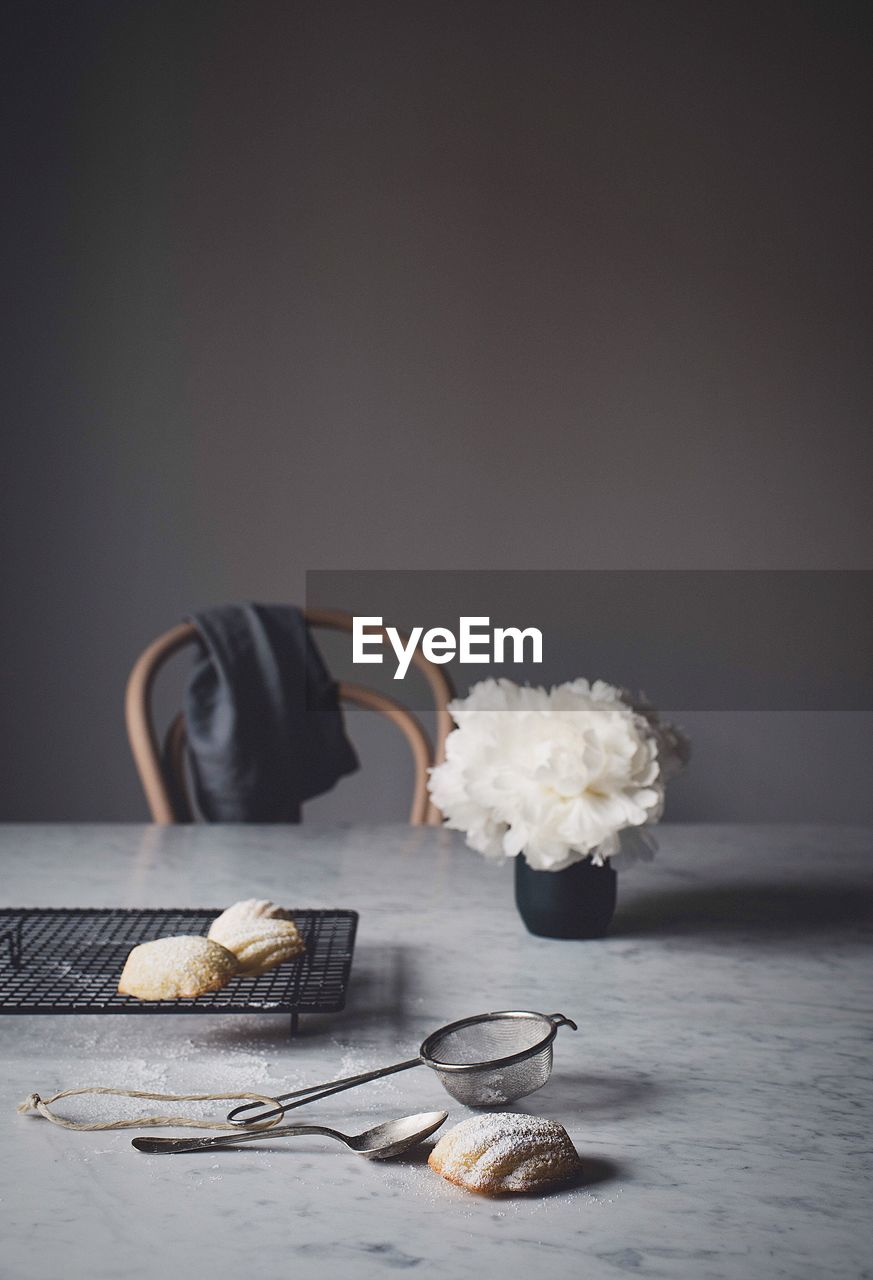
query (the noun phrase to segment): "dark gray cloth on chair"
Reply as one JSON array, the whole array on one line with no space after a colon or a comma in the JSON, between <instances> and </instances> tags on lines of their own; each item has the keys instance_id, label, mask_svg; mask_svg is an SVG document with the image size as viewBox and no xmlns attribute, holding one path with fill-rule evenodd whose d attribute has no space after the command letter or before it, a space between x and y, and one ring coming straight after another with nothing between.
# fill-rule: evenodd
<instances>
[{"instance_id":1,"label":"dark gray cloth on chair","mask_svg":"<svg viewBox=\"0 0 873 1280\"><path fill-rule=\"evenodd\" d=\"M184 701L188 744L197 805L207 822L299 822L302 802L330 789L339 778L358 769L358 759L346 735L336 689L299 609L289 606L246 604L219 607L191 616L204 648L191 673Z\"/></svg>"}]
</instances>

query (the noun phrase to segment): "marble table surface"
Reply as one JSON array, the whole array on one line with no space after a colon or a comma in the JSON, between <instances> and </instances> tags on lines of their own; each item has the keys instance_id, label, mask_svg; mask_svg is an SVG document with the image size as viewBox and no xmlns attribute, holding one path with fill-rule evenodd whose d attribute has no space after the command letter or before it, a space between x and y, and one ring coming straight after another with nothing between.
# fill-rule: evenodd
<instances>
[{"instance_id":1,"label":"marble table surface","mask_svg":"<svg viewBox=\"0 0 873 1280\"><path fill-rule=\"evenodd\" d=\"M0 828L1 905L222 906L242 896L269 896L294 907L355 907L361 924L346 1011L302 1020L298 1037L289 1039L286 1016L1 1016L0 1273L20 1280L194 1277L380 1277L406 1271L435 1276L555 1277L809 1278L873 1276L871 1087L873 832L856 828L664 826L657 860L620 872L619 906L610 938L589 942L548 941L527 935L514 909L511 867L486 864L449 832L396 826L333 829L260 827L14 826ZM371 1164L320 1138L275 1140L213 1155L146 1156L131 1150L131 1132L69 1132L15 1110L26 1094L94 1084L183 1092L254 1089L266 1094L412 1057L427 1031L470 1013L512 1007L564 1012L579 1022L579 1032L559 1031L552 1079L515 1109L556 1119L566 1127L587 1164L585 1181L543 1197L489 1199L459 1191L428 1169L424 1150L393 1163ZM419 1110L448 1109L453 1124L468 1114L423 1067L315 1104L295 1115L351 1128ZM74 1118L129 1114L129 1102L68 1103Z\"/></svg>"}]
</instances>

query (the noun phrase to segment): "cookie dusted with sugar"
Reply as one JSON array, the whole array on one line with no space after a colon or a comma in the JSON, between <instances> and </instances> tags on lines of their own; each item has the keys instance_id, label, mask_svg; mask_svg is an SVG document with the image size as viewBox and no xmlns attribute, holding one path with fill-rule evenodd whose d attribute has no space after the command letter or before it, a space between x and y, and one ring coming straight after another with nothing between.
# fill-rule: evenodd
<instances>
[{"instance_id":1,"label":"cookie dusted with sugar","mask_svg":"<svg viewBox=\"0 0 873 1280\"><path fill-rule=\"evenodd\" d=\"M257 977L284 962L294 958L304 951L304 944L295 924L292 920L250 916L232 917L226 911L214 921L209 931L209 938L219 943L233 953L239 963L242 976Z\"/></svg>"},{"instance_id":2,"label":"cookie dusted with sugar","mask_svg":"<svg viewBox=\"0 0 873 1280\"><path fill-rule=\"evenodd\" d=\"M218 943L205 937L184 935L163 938L137 945L128 955L118 985L118 992L142 1000L159 1000L198 996L221 988L240 972L240 965L234 954Z\"/></svg>"},{"instance_id":3,"label":"cookie dusted with sugar","mask_svg":"<svg viewBox=\"0 0 873 1280\"><path fill-rule=\"evenodd\" d=\"M576 1177L581 1171L582 1163L565 1129L553 1121L521 1114L494 1113L477 1115L459 1123L438 1141L428 1159L429 1166L446 1179L467 1190L493 1195L541 1190Z\"/></svg>"},{"instance_id":4,"label":"cookie dusted with sugar","mask_svg":"<svg viewBox=\"0 0 873 1280\"><path fill-rule=\"evenodd\" d=\"M234 903L218 916L214 924L219 925L235 923L243 919L258 918L290 920L291 916L287 910L270 900L251 898L245 900L241 900Z\"/></svg>"}]
</instances>

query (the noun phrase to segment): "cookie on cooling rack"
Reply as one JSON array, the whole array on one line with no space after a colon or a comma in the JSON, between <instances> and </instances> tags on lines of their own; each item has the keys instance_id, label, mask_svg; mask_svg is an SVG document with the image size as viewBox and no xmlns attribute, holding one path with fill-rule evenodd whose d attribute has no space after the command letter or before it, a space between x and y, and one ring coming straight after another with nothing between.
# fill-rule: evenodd
<instances>
[{"instance_id":1,"label":"cookie on cooling rack","mask_svg":"<svg viewBox=\"0 0 873 1280\"><path fill-rule=\"evenodd\" d=\"M229 950L215 941L204 937L183 935L162 938L138 945L128 955L118 985L118 992L142 1000L159 1000L198 996L221 988L241 971L239 962Z\"/></svg>"},{"instance_id":2,"label":"cookie on cooling rack","mask_svg":"<svg viewBox=\"0 0 873 1280\"><path fill-rule=\"evenodd\" d=\"M251 898L245 900L241 900L234 903L218 916L214 924L219 925L236 923L243 919L257 918L291 920L291 915L287 910L270 900Z\"/></svg>"},{"instance_id":3,"label":"cookie on cooling rack","mask_svg":"<svg viewBox=\"0 0 873 1280\"><path fill-rule=\"evenodd\" d=\"M491 1195L542 1190L579 1175L582 1167L580 1159L565 1129L553 1121L521 1114L492 1113L473 1116L455 1126L437 1142L428 1159L429 1166L446 1179L467 1190Z\"/></svg>"},{"instance_id":4,"label":"cookie on cooling rack","mask_svg":"<svg viewBox=\"0 0 873 1280\"><path fill-rule=\"evenodd\" d=\"M294 958L304 951L304 943L294 922L289 919L270 918L263 915L234 914L234 909L230 908L215 920L210 928L208 937L233 953L239 963L241 976L257 977L284 962Z\"/></svg>"}]
</instances>

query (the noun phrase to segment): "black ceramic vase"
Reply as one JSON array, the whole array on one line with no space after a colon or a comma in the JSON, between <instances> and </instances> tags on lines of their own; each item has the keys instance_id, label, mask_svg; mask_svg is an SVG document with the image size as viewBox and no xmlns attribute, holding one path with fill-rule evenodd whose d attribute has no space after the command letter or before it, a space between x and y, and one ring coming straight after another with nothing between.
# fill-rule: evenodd
<instances>
[{"instance_id":1,"label":"black ceramic vase","mask_svg":"<svg viewBox=\"0 0 873 1280\"><path fill-rule=\"evenodd\" d=\"M561 871L554 872L533 870L522 855L516 857L515 878L516 905L529 932L538 936L566 939L590 939L603 937L607 933L616 905L617 874L610 865L596 866L589 861L578 862Z\"/></svg>"}]
</instances>

